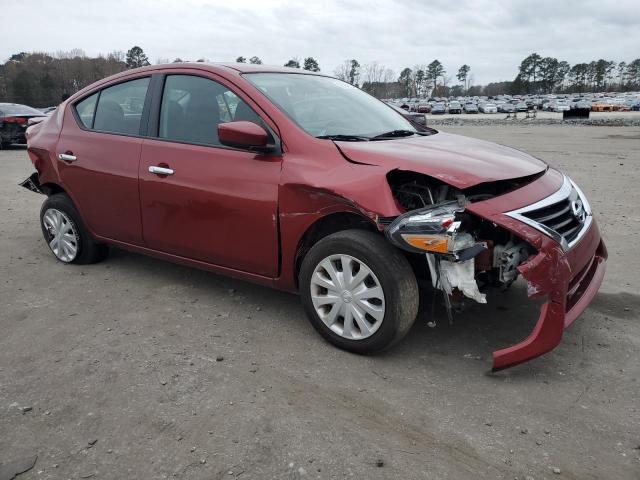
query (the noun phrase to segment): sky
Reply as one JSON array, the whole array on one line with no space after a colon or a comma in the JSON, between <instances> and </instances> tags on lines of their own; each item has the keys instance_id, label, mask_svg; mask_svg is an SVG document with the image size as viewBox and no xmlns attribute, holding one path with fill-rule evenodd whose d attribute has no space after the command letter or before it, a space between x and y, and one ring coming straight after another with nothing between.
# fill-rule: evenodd
<instances>
[{"instance_id":1,"label":"sky","mask_svg":"<svg viewBox=\"0 0 640 480\"><path fill-rule=\"evenodd\" d=\"M437 57L453 80L461 64L469 64L475 85L514 79L521 59L533 52L567 61L571 64L600 59L628 62L640 56L640 0L326 0L102 0L0 0L0 63L20 51L63 51L79 48L91 56L116 50L126 51L134 45L141 45L151 62L179 57L186 60L233 61L239 56L259 56L265 64L282 65L290 58L312 56L317 59L322 71L330 74L346 59L356 58L362 65L375 61L399 73L403 68L427 64Z\"/></svg>"}]
</instances>

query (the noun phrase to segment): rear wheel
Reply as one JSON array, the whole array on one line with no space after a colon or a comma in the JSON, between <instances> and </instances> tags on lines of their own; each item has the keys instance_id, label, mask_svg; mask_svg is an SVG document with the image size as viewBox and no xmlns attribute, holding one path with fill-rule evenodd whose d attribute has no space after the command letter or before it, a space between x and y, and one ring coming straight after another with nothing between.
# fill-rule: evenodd
<instances>
[{"instance_id":1,"label":"rear wheel","mask_svg":"<svg viewBox=\"0 0 640 480\"><path fill-rule=\"evenodd\" d=\"M95 263L104 259L109 252L107 246L94 241L84 225L71 199L65 193L58 193L47 198L43 204L40 215L41 225L44 238L55 257L63 263L86 264Z\"/></svg>"},{"instance_id":2,"label":"rear wheel","mask_svg":"<svg viewBox=\"0 0 640 480\"><path fill-rule=\"evenodd\" d=\"M331 343L345 350L365 354L374 353L389 347L403 338L414 322L417 314L419 295L415 276L406 258L379 234L362 230L347 230L327 236L314 245L303 260L299 278L299 285L303 306L312 324L321 335Z\"/></svg>"}]
</instances>

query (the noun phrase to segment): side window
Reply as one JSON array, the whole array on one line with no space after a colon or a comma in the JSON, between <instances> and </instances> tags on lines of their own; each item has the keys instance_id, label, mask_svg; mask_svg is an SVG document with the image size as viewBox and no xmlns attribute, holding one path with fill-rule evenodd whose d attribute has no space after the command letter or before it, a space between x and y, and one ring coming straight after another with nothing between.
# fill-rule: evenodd
<instances>
[{"instance_id":1,"label":"side window","mask_svg":"<svg viewBox=\"0 0 640 480\"><path fill-rule=\"evenodd\" d=\"M170 140L209 145L220 145L217 133L218 124L232 121L243 120L252 121L259 124L264 124L257 114L243 101L226 87L212 80L201 77L189 75L168 75L165 82L160 114L159 137Z\"/></svg>"},{"instance_id":2,"label":"side window","mask_svg":"<svg viewBox=\"0 0 640 480\"><path fill-rule=\"evenodd\" d=\"M92 127L96 104L98 97L98 92L77 103L75 107L79 117L81 121L85 127L91 129Z\"/></svg>"},{"instance_id":3,"label":"side window","mask_svg":"<svg viewBox=\"0 0 640 480\"><path fill-rule=\"evenodd\" d=\"M140 124L146 93L151 78L147 77L122 83L102 90L97 104L93 129L106 132L138 135L140 130Z\"/></svg>"}]
</instances>

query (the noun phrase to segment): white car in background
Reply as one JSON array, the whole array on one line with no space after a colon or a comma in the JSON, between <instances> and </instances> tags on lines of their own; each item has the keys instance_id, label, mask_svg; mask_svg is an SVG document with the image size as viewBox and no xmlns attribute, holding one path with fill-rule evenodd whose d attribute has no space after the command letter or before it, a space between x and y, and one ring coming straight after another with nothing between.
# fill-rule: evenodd
<instances>
[{"instance_id":1,"label":"white car in background","mask_svg":"<svg viewBox=\"0 0 640 480\"><path fill-rule=\"evenodd\" d=\"M570 110L570 104L568 101L564 100L558 100L553 104L552 109L552 111L557 112L561 112Z\"/></svg>"},{"instance_id":2,"label":"white car in background","mask_svg":"<svg viewBox=\"0 0 640 480\"><path fill-rule=\"evenodd\" d=\"M496 105L492 103L481 103L479 107L480 112L484 113L493 114L497 113L498 110Z\"/></svg>"}]
</instances>

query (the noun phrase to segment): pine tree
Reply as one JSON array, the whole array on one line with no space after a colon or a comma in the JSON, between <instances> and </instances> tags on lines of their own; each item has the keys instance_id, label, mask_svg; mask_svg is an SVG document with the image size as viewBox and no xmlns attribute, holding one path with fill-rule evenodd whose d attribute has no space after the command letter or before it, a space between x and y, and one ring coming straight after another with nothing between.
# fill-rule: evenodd
<instances>
[{"instance_id":1,"label":"pine tree","mask_svg":"<svg viewBox=\"0 0 640 480\"><path fill-rule=\"evenodd\" d=\"M138 46L133 46L126 54L126 64L129 69L137 68L150 65L150 63L147 56L142 49Z\"/></svg>"}]
</instances>

